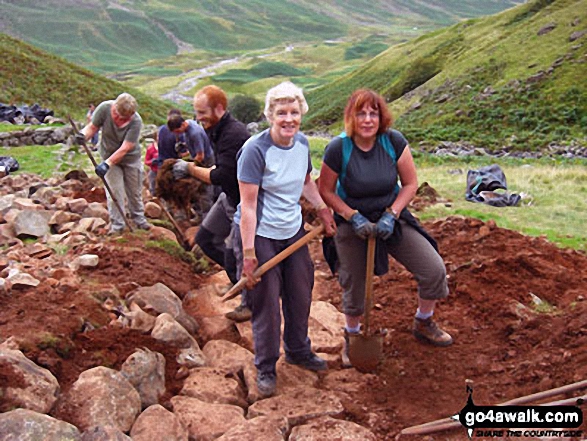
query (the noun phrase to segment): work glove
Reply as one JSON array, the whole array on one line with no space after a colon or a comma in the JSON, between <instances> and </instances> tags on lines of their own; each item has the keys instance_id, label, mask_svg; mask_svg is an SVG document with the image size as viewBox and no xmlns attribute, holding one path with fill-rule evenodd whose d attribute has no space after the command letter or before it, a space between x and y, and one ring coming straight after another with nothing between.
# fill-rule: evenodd
<instances>
[{"instance_id":1,"label":"work glove","mask_svg":"<svg viewBox=\"0 0 587 441\"><path fill-rule=\"evenodd\" d=\"M366 239L375 233L375 225L367 219L367 218L357 211L349 220L353 231L359 238Z\"/></svg>"},{"instance_id":2,"label":"work glove","mask_svg":"<svg viewBox=\"0 0 587 441\"><path fill-rule=\"evenodd\" d=\"M175 180L179 180L185 178L189 176L189 163L186 161L180 159L175 162L175 163L172 168L172 170L173 176Z\"/></svg>"},{"instance_id":3,"label":"work glove","mask_svg":"<svg viewBox=\"0 0 587 441\"><path fill-rule=\"evenodd\" d=\"M75 144L80 145L84 145L86 141L85 136L82 132L79 132L74 135L74 140Z\"/></svg>"},{"instance_id":4,"label":"work glove","mask_svg":"<svg viewBox=\"0 0 587 441\"><path fill-rule=\"evenodd\" d=\"M110 167L104 160L103 162L96 166L95 168L95 172L99 177L104 178Z\"/></svg>"},{"instance_id":5,"label":"work glove","mask_svg":"<svg viewBox=\"0 0 587 441\"><path fill-rule=\"evenodd\" d=\"M376 224L376 233L377 237L386 240L390 238L393 235L396 219L391 213L384 212Z\"/></svg>"}]
</instances>

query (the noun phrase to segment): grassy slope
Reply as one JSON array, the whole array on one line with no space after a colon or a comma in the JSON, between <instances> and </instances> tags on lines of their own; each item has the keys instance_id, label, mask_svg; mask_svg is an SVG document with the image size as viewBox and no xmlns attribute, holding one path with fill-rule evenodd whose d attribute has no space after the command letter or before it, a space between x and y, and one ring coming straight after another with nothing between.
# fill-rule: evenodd
<instances>
[{"instance_id":1,"label":"grassy slope","mask_svg":"<svg viewBox=\"0 0 587 441\"><path fill-rule=\"evenodd\" d=\"M584 77L584 61L587 50L586 37L574 42L568 41L571 33L585 28L587 20L587 0L558 0L553 3L545 0L535 0L529 3L488 18L471 20L428 34L417 39L391 48L360 68L309 95L311 111L306 121L306 127L341 127L339 123L346 100L352 91L360 87L369 87L379 91L391 102L394 113L402 116L396 124L412 141L469 140L486 147L509 145L515 148L540 148L553 141L562 142L585 138L584 128L587 124L587 83L576 80ZM549 68L556 59L569 57L543 81L526 87L525 80L532 75ZM540 37L536 33L549 22L558 24L554 30ZM483 100L479 100L479 93L490 85L497 93ZM406 112L415 101L423 104L417 111ZM435 102L442 94L449 94L449 101L442 103ZM579 26L570 26L578 20Z\"/></svg>"},{"instance_id":2,"label":"grassy slope","mask_svg":"<svg viewBox=\"0 0 587 441\"><path fill-rule=\"evenodd\" d=\"M84 117L89 103L99 103L104 100L114 98L119 94L126 91L134 95L139 104L139 112L146 123L160 123L165 120L168 108L167 104L148 96L140 91L127 87L120 83L95 74L88 70L77 66L59 57L47 53L28 44L19 41L4 34L0 34L0 51L3 55L3 72L0 78L0 102L18 105L38 103L43 107L52 109L56 116L63 117L70 113L77 118Z\"/></svg>"},{"instance_id":3,"label":"grassy slope","mask_svg":"<svg viewBox=\"0 0 587 441\"><path fill-rule=\"evenodd\" d=\"M429 206L422 212L415 213L420 220L436 219L456 215L478 218L484 221L495 220L498 226L518 231L531 236L543 235L559 246L587 251L587 231L584 227L587 208L587 169L585 160L554 160L545 158L540 160L527 160L508 158L497 159L489 157L441 157L415 152L414 156L420 185L425 182L437 191L441 198L450 201L448 207L444 202ZM467 202L465 198L467 171L477 169L498 162L507 178L508 192L525 195L522 204L518 207L494 207L484 204ZM321 167L324 149L330 138L309 137L313 167L318 171Z\"/></svg>"},{"instance_id":4,"label":"grassy slope","mask_svg":"<svg viewBox=\"0 0 587 441\"><path fill-rule=\"evenodd\" d=\"M41 2L30 0L20 0L16 2L2 2L2 31L97 71L114 73L138 68L153 59L162 59L176 54L176 46L164 29L196 48L219 54L270 47L287 42L321 41L355 34L369 28L373 32L394 32L419 26L427 29L451 23L460 18L493 13L520 2L512 0L480 0L411 2L404 0L327 0L320 2L305 0L251 0L244 2L233 0L203 0L195 3L191 0L149 0L137 1L119 0L113 8L114 2L87 0L48 0Z\"/></svg>"}]
</instances>

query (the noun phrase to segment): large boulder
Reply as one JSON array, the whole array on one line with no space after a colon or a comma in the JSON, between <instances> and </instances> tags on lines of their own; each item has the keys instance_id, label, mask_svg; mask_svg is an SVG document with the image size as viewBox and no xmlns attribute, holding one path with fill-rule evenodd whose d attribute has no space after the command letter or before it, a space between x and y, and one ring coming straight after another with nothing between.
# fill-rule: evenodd
<instances>
[{"instance_id":1,"label":"large boulder","mask_svg":"<svg viewBox=\"0 0 587 441\"><path fill-rule=\"evenodd\" d=\"M87 430L96 426L113 426L124 432L128 432L141 410L141 399L138 392L122 373L106 367L100 366L82 372L79 377L65 396L60 396L57 404L55 413L57 417L63 416L82 430Z\"/></svg>"},{"instance_id":2,"label":"large boulder","mask_svg":"<svg viewBox=\"0 0 587 441\"><path fill-rule=\"evenodd\" d=\"M48 413L56 402L60 389L57 379L47 370L37 365L24 356L21 351L4 348L0 349L0 384L0 411L5 412L13 408L25 408L40 413Z\"/></svg>"},{"instance_id":3,"label":"large boulder","mask_svg":"<svg viewBox=\"0 0 587 441\"><path fill-rule=\"evenodd\" d=\"M8 441L82 441L81 435L79 431L75 426L63 421L58 420L47 415L24 409L18 409L0 414L0 439Z\"/></svg>"},{"instance_id":4,"label":"large boulder","mask_svg":"<svg viewBox=\"0 0 587 441\"><path fill-rule=\"evenodd\" d=\"M133 426L130 433L133 441L188 441L188 432L178 417L164 408L160 405L156 404L149 407L138 417Z\"/></svg>"}]
</instances>

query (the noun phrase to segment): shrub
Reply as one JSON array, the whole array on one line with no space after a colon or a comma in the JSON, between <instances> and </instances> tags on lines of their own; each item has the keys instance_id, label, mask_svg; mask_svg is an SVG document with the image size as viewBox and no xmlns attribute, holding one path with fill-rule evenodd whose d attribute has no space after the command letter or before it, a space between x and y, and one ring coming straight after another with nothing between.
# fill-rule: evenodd
<instances>
[{"instance_id":1,"label":"shrub","mask_svg":"<svg viewBox=\"0 0 587 441\"><path fill-rule=\"evenodd\" d=\"M229 110L235 118L246 124L257 121L261 113L261 103L255 98L249 95L237 95L231 99L229 105Z\"/></svg>"}]
</instances>

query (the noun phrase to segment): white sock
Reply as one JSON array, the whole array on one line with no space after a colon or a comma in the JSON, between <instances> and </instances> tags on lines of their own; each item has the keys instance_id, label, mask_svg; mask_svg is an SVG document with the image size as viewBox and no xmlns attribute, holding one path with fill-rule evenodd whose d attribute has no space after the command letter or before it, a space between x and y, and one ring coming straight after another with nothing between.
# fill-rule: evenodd
<instances>
[{"instance_id":1,"label":"white sock","mask_svg":"<svg viewBox=\"0 0 587 441\"><path fill-rule=\"evenodd\" d=\"M421 320L425 320L433 316L434 311L432 311L428 313L422 313L418 307L415 317Z\"/></svg>"},{"instance_id":2,"label":"white sock","mask_svg":"<svg viewBox=\"0 0 587 441\"><path fill-rule=\"evenodd\" d=\"M350 334L356 334L360 332L360 324L356 326L351 328L346 325L345 326L346 331Z\"/></svg>"}]
</instances>

